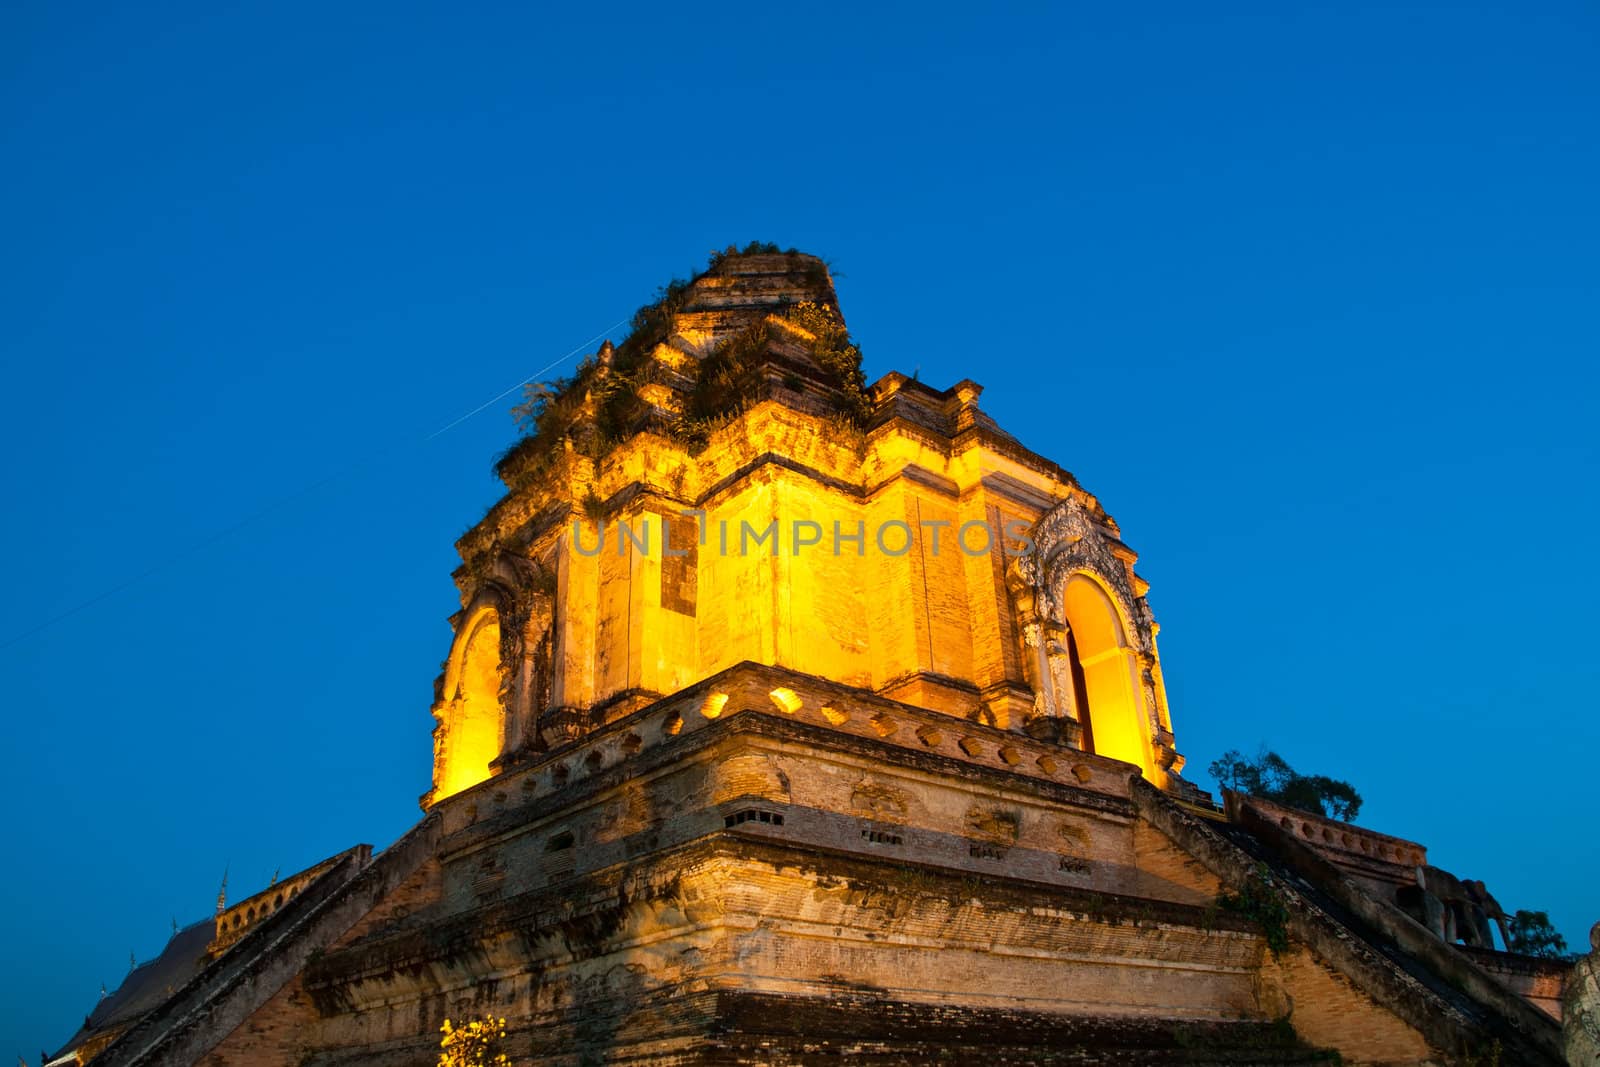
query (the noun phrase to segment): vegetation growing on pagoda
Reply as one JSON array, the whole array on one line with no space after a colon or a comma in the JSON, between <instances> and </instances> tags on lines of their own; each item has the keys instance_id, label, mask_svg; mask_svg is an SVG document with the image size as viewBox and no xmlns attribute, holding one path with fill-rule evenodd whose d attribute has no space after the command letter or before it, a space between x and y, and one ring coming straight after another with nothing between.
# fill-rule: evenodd
<instances>
[{"instance_id":1,"label":"vegetation growing on pagoda","mask_svg":"<svg viewBox=\"0 0 1600 1067\"><path fill-rule=\"evenodd\" d=\"M1240 916L1257 924L1274 959L1287 952L1289 947L1288 921L1289 913L1284 900L1274 887L1271 871L1265 864L1258 863L1255 869L1236 892L1225 890L1216 897L1215 906L1222 910Z\"/></svg>"},{"instance_id":2,"label":"vegetation growing on pagoda","mask_svg":"<svg viewBox=\"0 0 1600 1067\"><path fill-rule=\"evenodd\" d=\"M616 347L590 356L568 377L525 385L523 401L512 409L525 436L497 460L496 473L515 485L522 486L549 467L570 439L575 451L597 460L646 426L697 451L713 431L768 394L762 369L766 350L779 341L805 348L822 373L838 419L859 428L871 411L860 351L832 303L808 302L785 306L729 338L701 360L689 359L682 371L694 382L680 416L651 423L652 407L645 399L646 388L667 374L651 353L667 340L696 280L716 273L736 257L752 255L800 255L794 248L783 252L771 243L754 242L713 254L706 269L689 280L675 279L659 290L655 300L635 311L628 336ZM826 266L815 261L813 284L826 284ZM797 388L796 375L787 374L784 382ZM774 318L794 328L786 330L774 324Z\"/></svg>"},{"instance_id":3,"label":"vegetation growing on pagoda","mask_svg":"<svg viewBox=\"0 0 1600 1067\"><path fill-rule=\"evenodd\" d=\"M781 328L766 318L725 341L699 364L695 385L682 416L672 428L672 435L693 447L702 446L710 431L741 413L748 405L764 397L763 358ZM828 305L806 302L785 309L779 318L800 332L784 331L788 340L801 343L826 376L834 394L835 414L850 425L860 427L871 411L859 347L855 345L837 311Z\"/></svg>"}]
</instances>

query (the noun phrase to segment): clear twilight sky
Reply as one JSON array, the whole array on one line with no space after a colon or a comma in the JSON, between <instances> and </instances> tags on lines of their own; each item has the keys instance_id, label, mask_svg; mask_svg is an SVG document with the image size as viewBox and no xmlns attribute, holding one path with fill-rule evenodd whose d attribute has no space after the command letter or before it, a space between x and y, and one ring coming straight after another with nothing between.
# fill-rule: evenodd
<instances>
[{"instance_id":1,"label":"clear twilight sky","mask_svg":"<svg viewBox=\"0 0 1600 1067\"><path fill-rule=\"evenodd\" d=\"M1 546L12 563L0 614L9 805L0 891L0 1056L59 1047L107 987L162 949L172 925L209 916L225 866L236 898L358 841L384 846L415 821L430 771L431 684L449 644L455 540L500 493L490 461L516 437L507 397L434 438L429 435L595 336L729 242L774 241L828 258L870 378L898 369L941 388L971 376L1003 427L1074 472L1117 518L1151 585L1178 744L1196 782L1223 749L1272 746L1302 770L1351 779L1366 798L1361 824L1426 843L1433 863L1487 883L1507 909L1547 909L1574 948L1600 913L1595 492L1600 203L1600 12L1589 3L1274 3L1212 4L954 5L519 6L7 4L0 14L0 454Z\"/></svg>"}]
</instances>

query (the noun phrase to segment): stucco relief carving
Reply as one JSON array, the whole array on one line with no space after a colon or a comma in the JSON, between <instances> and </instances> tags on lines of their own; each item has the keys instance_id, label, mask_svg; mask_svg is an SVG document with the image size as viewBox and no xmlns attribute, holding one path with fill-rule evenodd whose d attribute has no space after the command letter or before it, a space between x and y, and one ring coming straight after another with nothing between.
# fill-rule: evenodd
<instances>
[{"instance_id":1,"label":"stucco relief carving","mask_svg":"<svg viewBox=\"0 0 1600 1067\"><path fill-rule=\"evenodd\" d=\"M1040 615L1065 629L1065 612L1062 598L1068 578L1079 572L1095 577L1110 594L1124 623L1132 623L1131 644L1141 653L1153 653L1151 618L1143 599L1135 593L1127 565L1112 551L1112 538L1077 497L1070 497L1049 511L1035 524L1032 534L1034 551L1014 558L1011 567L1016 583L1024 584L1032 590Z\"/></svg>"},{"instance_id":2,"label":"stucco relief carving","mask_svg":"<svg viewBox=\"0 0 1600 1067\"><path fill-rule=\"evenodd\" d=\"M1006 845L1014 844L1019 839L1022 816L1020 811L1013 809L1004 809L973 805L966 814L966 825L970 833L975 836Z\"/></svg>"},{"instance_id":3,"label":"stucco relief carving","mask_svg":"<svg viewBox=\"0 0 1600 1067\"><path fill-rule=\"evenodd\" d=\"M1082 710L1077 706L1067 634L1064 628L1048 622L1043 628L1045 637L1045 659L1050 675L1050 691L1054 697L1055 714L1081 722Z\"/></svg>"},{"instance_id":4,"label":"stucco relief carving","mask_svg":"<svg viewBox=\"0 0 1600 1067\"><path fill-rule=\"evenodd\" d=\"M1141 598L1135 596L1127 566L1112 552L1109 536L1075 496L1049 510L1032 528L1033 551L1013 558L1006 576L1024 643L1023 665L1026 679L1035 692L1034 715L1080 720L1080 710L1075 705L1067 640L1066 614L1062 598L1069 577L1082 572L1096 578L1116 602L1117 611L1125 623L1132 621L1132 643L1141 655L1154 653L1148 609L1140 610Z\"/></svg>"},{"instance_id":5,"label":"stucco relief carving","mask_svg":"<svg viewBox=\"0 0 1600 1067\"><path fill-rule=\"evenodd\" d=\"M1078 851L1086 850L1090 843L1090 836L1088 831L1082 824L1066 819L1058 819L1055 828L1058 835L1065 844Z\"/></svg>"},{"instance_id":6,"label":"stucco relief carving","mask_svg":"<svg viewBox=\"0 0 1600 1067\"><path fill-rule=\"evenodd\" d=\"M904 822L910 805L910 794L898 787L884 782L864 778L854 786L851 797L851 810L878 820L897 822Z\"/></svg>"},{"instance_id":7,"label":"stucco relief carving","mask_svg":"<svg viewBox=\"0 0 1600 1067\"><path fill-rule=\"evenodd\" d=\"M1033 551L1013 558L1006 574L1022 639L1024 676L1036 694L1028 728L1032 732L1040 720L1066 720L1076 725L1075 736L1080 736L1084 709L1076 707L1064 596L1068 580L1078 573L1094 578L1112 600L1126 639L1139 664L1139 690L1159 765L1174 773L1183 766L1164 719L1157 677L1153 616L1146 599L1136 587L1130 566L1116 551L1116 539L1083 501L1073 495L1042 516L1032 529Z\"/></svg>"},{"instance_id":8,"label":"stucco relief carving","mask_svg":"<svg viewBox=\"0 0 1600 1067\"><path fill-rule=\"evenodd\" d=\"M1033 611L1033 602L1031 596L1025 599L1016 597L1024 653L1022 663L1025 679L1035 695L1029 718L1049 717L1056 714L1052 674L1048 671L1046 645L1043 635L1043 626Z\"/></svg>"}]
</instances>

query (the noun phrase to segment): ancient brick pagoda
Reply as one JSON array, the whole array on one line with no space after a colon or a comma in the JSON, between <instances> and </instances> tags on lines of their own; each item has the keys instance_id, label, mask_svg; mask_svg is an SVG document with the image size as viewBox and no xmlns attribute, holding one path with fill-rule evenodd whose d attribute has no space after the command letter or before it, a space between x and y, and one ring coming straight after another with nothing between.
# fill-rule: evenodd
<instances>
[{"instance_id":1,"label":"ancient brick pagoda","mask_svg":"<svg viewBox=\"0 0 1600 1067\"><path fill-rule=\"evenodd\" d=\"M1560 1064L1562 964L1495 951L1490 925L1501 913L1484 889L1429 866L1422 845L1232 794L1222 809L1182 777L1145 584L1114 520L1064 469L1026 449L984 414L970 380L941 391L894 373L866 388L824 264L809 255L731 254L639 316L633 334L534 405L534 432L499 464L510 491L461 542L460 609L435 700L434 768L421 822L381 853L359 845L178 933L160 958L135 970L52 1062L106 1064L435 1064L442 1021L504 1017L512 1063L1317 1063Z\"/></svg>"}]
</instances>

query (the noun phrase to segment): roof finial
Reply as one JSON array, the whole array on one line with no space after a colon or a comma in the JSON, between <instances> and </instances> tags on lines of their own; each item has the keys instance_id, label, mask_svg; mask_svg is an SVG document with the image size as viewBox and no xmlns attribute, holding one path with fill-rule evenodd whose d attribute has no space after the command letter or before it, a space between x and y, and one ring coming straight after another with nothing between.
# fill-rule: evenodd
<instances>
[{"instance_id":1,"label":"roof finial","mask_svg":"<svg viewBox=\"0 0 1600 1067\"><path fill-rule=\"evenodd\" d=\"M226 863L220 886L216 904L216 914L221 915L226 908L226 894L228 878L228 865Z\"/></svg>"},{"instance_id":2,"label":"roof finial","mask_svg":"<svg viewBox=\"0 0 1600 1067\"><path fill-rule=\"evenodd\" d=\"M269 888L276 885L279 879L279 875L281 871L281 865L276 867L271 877L269 884Z\"/></svg>"}]
</instances>

